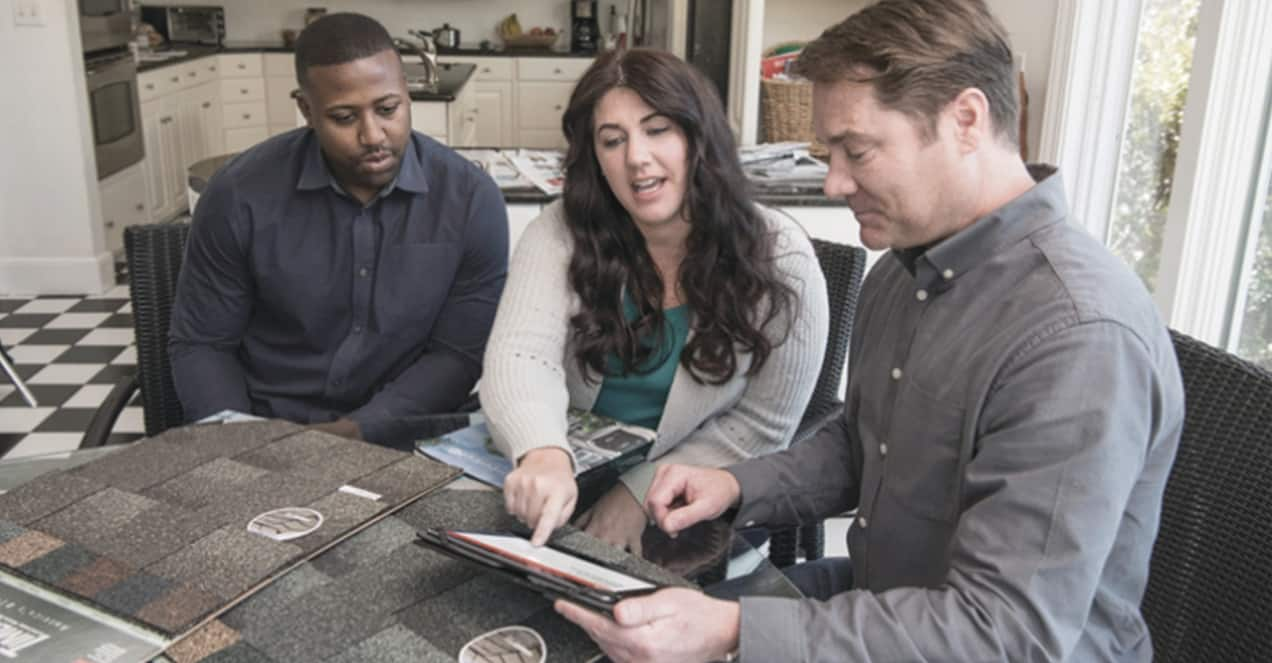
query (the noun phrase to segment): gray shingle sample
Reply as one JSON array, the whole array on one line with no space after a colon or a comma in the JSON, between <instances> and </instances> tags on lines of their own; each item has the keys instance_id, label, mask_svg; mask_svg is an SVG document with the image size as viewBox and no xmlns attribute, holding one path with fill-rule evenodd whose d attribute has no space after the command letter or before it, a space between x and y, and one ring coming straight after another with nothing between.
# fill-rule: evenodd
<instances>
[{"instance_id":1,"label":"gray shingle sample","mask_svg":"<svg viewBox=\"0 0 1272 663\"><path fill-rule=\"evenodd\" d=\"M401 625L393 625L331 658L327 663L453 663L454 658L436 648L433 644Z\"/></svg>"},{"instance_id":2,"label":"gray shingle sample","mask_svg":"<svg viewBox=\"0 0 1272 663\"><path fill-rule=\"evenodd\" d=\"M297 558L302 551L291 543L277 542L246 531L245 526L230 525L218 530L180 551L148 567L147 572L176 581L186 583L226 600L235 598L290 560Z\"/></svg>"},{"instance_id":3,"label":"gray shingle sample","mask_svg":"<svg viewBox=\"0 0 1272 663\"><path fill-rule=\"evenodd\" d=\"M144 494L155 499L193 509L198 509L223 499L267 473L266 470L225 458L215 458L185 473L144 491Z\"/></svg>"},{"instance_id":4,"label":"gray shingle sample","mask_svg":"<svg viewBox=\"0 0 1272 663\"><path fill-rule=\"evenodd\" d=\"M93 548L95 552L116 559L125 560L137 567L143 567L159 560L198 540L218 528L218 524L197 518L195 513L171 504L159 503L143 511L119 528L106 531L99 537L94 537Z\"/></svg>"},{"instance_id":5,"label":"gray shingle sample","mask_svg":"<svg viewBox=\"0 0 1272 663\"><path fill-rule=\"evenodd\" d=\"M187 446L197 450L208 458L223 456L232 457L266 445L274 440L304 430L301 425L281 420L194 425L171 429L154 438L169 444Z\"/></svg>"},{"instance_id":6,"label":"gray shingle sample","mask_svg":"<svg viewBox=\"0 0 1272 663\"><path fill-rule=\"evenodd\" d=\"M177 663L192 663L201 662L215 653L228 648L240 641L240 634L218 620L213 620L198 629L169 648L165 653Z\"/></svg>"},{"instance_id":7,"label":"gray shingle sample","mask_svg":"<svg viewBox=\"0 0 1272 663\"><path fill-rule=\"evenodd\" d=\"M356 479L370 474L403 458L402 453L386 448L370 445L347 445L334 448L328 453L318 456L307 456L303 463L296 463L283 471L341 484L346 484Z\"/></svg>"},{"instance_id":8,"label":"gray shingle sample","mask_svg":"<svg viewBox=\"0 0 1272 663\"><path fill-rule=\"evenodd\" d=\"M45 475L0 495L0 517L6 521L21 525L27 525L87 496L102 490L106 486L101 482L69 472L58 472Z\"/></svg>"},{"instance_id":9,"label":"gray shingle sample","mask_svg":"<svg viewBox=\"0 0 1272 663\"><path fill-rule=\"evenodd\" d=\"M245 641L278 661L319 661L334 655L391 625L391 616L367 605L343 601L341 595L320 590L308 594L301 600L275 614L267 621L249 623L242 632Z\"/></svg>"},{"instance_id":10,"label":"gray shingle sample","mask_svg":"<svg viewBox=\"0 0 1272 663\"><path fill-rule=\"evenodd\" d=\"M25 575L50 584L56 584L68 576L92 564L97 558L93 553L79 546L72 544L65 544L21 566L20 571Z\"/></svg>"},{"instance_id":11,"label":"gray shingle sample","mask_svg":"<svg viewBox=\"0 0 1272 663\"><path fill-rule=\"evenodd\" d=\"M155 501L137 494L108 487L73 504L33 524L32 528L49 533L65 540L76 542L88 549L103 554L98 545L142 512L156 505Z\"/></svg>"},{"instance_id":12,"label":"gray shingle sample","mask_svg":"<svg viewBox=\"0 0 1272 663\"><path fill-rule=\"evenodd\" d=\"M461 647L473 637L495 628L519 623L545 608L550 608L550 603L539 594L508 581L488 574L481 574L449 591L406 608L395 615L400 622L444 651L458 653Z\"/></svg>"},{"instance_id":13,"label":"gray shingle sample","mask_svg":"<svg viewBox=\"0 0 1272 663\"><path fill-rule=\"evenodd\" d=\"M6 542L26 532L27 529L14 523L0 520L0 543Z\"/></svg>"},{"instance_id":14,"label":"gray shingle sample","mask_svg":"<svg viewBox=\"0 0 1272 663\"><path fill-rule=\"evenodd\" d=\"M391 465L352 482L353 486L382 495L396 503L411 498L438 487L445 482L458 476L458 471L454 468L431 459L419 456L408 456Z\"/></svg>"},{"instance_id":15,"label":"gray shingle sample","mask_svg":"<svg viewBox=\"0 0 1272 663\"><path fill-rule=\"evenodd\" d=\"M125 491L138 492L150 486L157 485L194 468L207 460L208 450L190 444L168 444L157 438L138 441L121 451L105 456L71 471L79 476L95 480Z\"/></svg>"},{"instance_id":16,"label":"gray shingle sample","mask_svg":"<svg viewBox=\"0 0 1272 663\"><path fill-rule=\"evenodd\" d=\"M92 600L109 609L125 615L134 616L145 606L165 594L173 584L169 579L145 573L136 573L97 594Z\"/></svg>"},{"instance_id":17,"label":"gray shingle sample","mask_svg":"<svg viewBox=\"0 0 1272 663\"><path fill-rule=\"evenodd\" d=\"M284 471L290 468L319 463L325 457L359 444L351 440L313 430L305 430L276 440L253 450L234 456L235 460L271 471Z\"/></svg>"},{"instance_id":18,"label":"gray shingle sample","mask_svg":"<svg viewBox=\"0 0 1272 663\"><path fill-rule=\"evenodd\" d=\"M311 592L329 583L331 579L316 569L312 563L306 563L287 573L222 616L221 620L228 626L242 631L250 624L268 624L273 615L281 613L302 600Z\"/></svg>"},{"instance_id":19,"label":"gray shingle sample","mask_svg":"<svg viewBox=\"0 0 1272 663\"><path fill-rule=\"evenodd\" d=\"M441 490L405 507L396 515L416 529L514 530L523 530L519 523L505 511L502 493L488 490Z\"/></svg>"},{"instance_id":20,"label":"gray shingle sample","mask_svg":"<svg viewBox=\"0 0 1272 663\"><path fill-rule=\"evenodd\" d=\"M138 619L157 626L171 633L178 633L186 630L204 616L222 604L221 599L187 584L179 584L161 596L149 602L135 614Z\"/></svg>"},{"instance_id":21,"label":"gray shingle sample","mask_svg":"<svg viewBox=\"0 0 1272 663\"><path fill-rule=\"evenodd\" d=\"M377 501L343 492L334 492L304 506L320 512L324 518L323 524L314 532L291 542L308 552L315 550L330 542L348 530L365 522L390 505L382 501Z\"/></svg>"},{"instance_id":22,"label":"gray shingle sample","mask_svg":"<svg viewBox=\"0 0 1272 663\"><path fill-rule=\"evenodd\" d=\"M366 605L383 612L393 612L426 598L443 593L477 574L477 569L409 542L376 560L356 566L352 571L317 591L312 596L329 594L342 603Z\"/></svg>"},{"instance_id":23,"label":"gray shingle sample","mask_svg":"<svg viewBox=\"0 0 1272 663\"><path fill-rule=\"evenodd\" d=\"M262 652L245 643L240 641L203 659L198 663L276 663Z\"/></svg>"},{"instance_id":24,"label":"gray shingle sample","mask_svg":"<svg viewBox=\"0 0 1272 663\"><path fill-rule=\"evenodd\" d=\"M310 503L330 493L332 486L300 476L271 473L233 493L224 499L206 506L196 512L198 521L226 525L239 525L244 528L256 516L278 508L299 506Z\"/></svg>"},{"instance_id":25,"label":"gray shingle sample","mask_svg":"<svg viewBox=\"0 0 1272 663\"><path fill-rule=\"evenodd\" d=\"M132 569L115 560L104 558L98 558L89 565L55 583L60 587L72 593L87 597L92 597L126 578L133 573Z\"/></svg>"},{"instance_id":26,"label":"gray shingle sample","mask_svg":"<svg viewBox=\"0 0 1272 663\"><path fill-rule=\"evenodd\" d=\"M401 546L414 541L417 535L416 530L396 517L391 517L383 520L362 531L325 553L321 557L333 557L341 560L356 568L374 564Z\"/></svg>"},{"instance_id":27,"label":"gray shingle sample","mask_svg":"<svg viewBox=\"0 0 1272 663\"><path fill-rule=\"evenodd\" d=\"M547 646L547 660L556 663L585 663L601 652L582 629L562 617L549 607L549 609L538 612L521 623L539 633Z\"/></svg>"}]
</instances>

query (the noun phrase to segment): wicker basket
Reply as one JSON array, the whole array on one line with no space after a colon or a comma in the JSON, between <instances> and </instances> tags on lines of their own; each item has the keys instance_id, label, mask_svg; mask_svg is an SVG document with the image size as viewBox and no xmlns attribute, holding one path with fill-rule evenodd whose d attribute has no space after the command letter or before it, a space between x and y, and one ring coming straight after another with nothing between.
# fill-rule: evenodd
<instances>
[{"instance_id":1,"label":"wicker basket","mask_svg":"<svg viewBox=\"0 0 1272 663\"><path fill-rule=\"evenodd\" d=\"M513 36L501 32L500 37L504 43L505 47L511 49L537 49L548 50L552 48L560 38L560 31L550 35L540 35L524 34Z\"/></svg>"},{"instance_id":2,"label":"wicker basket","mask_svg":"<svg viewBox=\"0 0 1272 663\"><path fill-rule=\"evenodd\" d=\"M810 153L823 158L829 154L828 148L816 139L813 124L812 101L812 83L804 80L761 79L761 110L765 142L797 141L810 143Z\"/></svg>"}]
</instances>

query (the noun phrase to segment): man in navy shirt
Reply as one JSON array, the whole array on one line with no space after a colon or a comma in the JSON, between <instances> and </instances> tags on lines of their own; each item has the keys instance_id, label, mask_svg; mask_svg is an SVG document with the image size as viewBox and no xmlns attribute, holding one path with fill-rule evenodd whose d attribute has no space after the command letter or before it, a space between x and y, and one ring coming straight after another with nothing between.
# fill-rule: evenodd
<instances>
[{"instance_id":1,"label":"man in navy shirt","mask_svg":"<svg viewBox=\"0 0 1272 663\"><path fill-rule=\"evenodd\" d=\"M291 420L343 435L386 444L409 442L413 417L454 410L465 401L479 376L483 351L507 271L508 233L505 203L492 179L447 147L411 129L410 102L400 58L387 31L375 20L356 14L331 14L308 26L298 39L295 50L300 109L309 125L272 138L242 153L214 176L197 207L173 310L169 345L175 383L188 421L228 409Z\"/></svg>"}]
</instances>

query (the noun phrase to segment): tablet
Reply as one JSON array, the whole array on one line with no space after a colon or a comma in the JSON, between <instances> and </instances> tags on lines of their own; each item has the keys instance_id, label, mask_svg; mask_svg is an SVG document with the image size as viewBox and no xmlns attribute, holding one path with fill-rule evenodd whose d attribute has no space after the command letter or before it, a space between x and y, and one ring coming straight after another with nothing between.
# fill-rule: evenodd
<instances>
[{"instance_id":1,"label":"tablet","mask_svg":"<svg viewBox=\"0 0 1272 663\"><path fill-rule=\"evenodd\" d=\"M462 560L479 565L552 598L563 598L611 615L615 604L626 598L651 593L661 588L660 584L628 573L553 546L534 547L527 538L512 534L430 529L419 532L417 542Z\"/></svg>"}]
</instances>

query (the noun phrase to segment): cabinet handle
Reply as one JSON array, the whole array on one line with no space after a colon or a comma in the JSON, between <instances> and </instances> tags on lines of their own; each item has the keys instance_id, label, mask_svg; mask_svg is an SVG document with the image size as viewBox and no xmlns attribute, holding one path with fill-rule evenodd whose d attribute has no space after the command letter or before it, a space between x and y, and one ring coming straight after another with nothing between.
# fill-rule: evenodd
<instances>
[{"instance_id":1,"label":"cabinet handle","mask_svg":"<svg viewBox=\"0 0 1272 663\"><path fill-rule=\"evenodd\" d=\"M145 206L144 203L137 203L135 207L136 207L136 211L141 212L145 210Z\"/></svg>"},{"instance_id":2,"label":"cabinet handle","mask_svg":"<svg viewBox=\"0 0 1272 663\"><path fill-rule=\"evenodd\" d=\"M211 103L206 101L202 103L202 108L207 109L211 107Z\"/></svg>"},{"instance_id":3,"label":"cabinet handle","mask_svg":"<svg viewBox=\"0 0 1272 663\"><path fill-rule=\"evenodd\" d=\"M107 221L104 226L108 229L113 229L115 226L115 222L113 221Z\"/></svg>"},{"instance_id":4,"label":"cabinet handle","mask_svg":"<svg viewBox=\"0 0 1272 663\"><path fill-rule=\"evenodd\" d=\"M246 65L243 63L241 63L237 65L237 68L241 70L245 70L246 69Z\"/></svg>"},{"instance_id":5,"label":"cabinet handle","mask_svg":"<svg viewBox=\"0 0 1272 663\"><path fill-rule=\"evenodd\" d=\"M160 123L163 124L167 124L173 121L173 119L170 115L169 117L164 117L160 118Z\"/></svg>"},{"instance_id":6,"label":"cabinet handle","mask_svg":"<svg viewBox=\"0 0 1272 663\"><path fill-rule=\"evenodd\" d=\"M195 71L189 71L191 72L187 72L187 76L192 77L192 78L197 76L199 72Z\"/></svg>"},{"instance_id":7,"label":"cabinet handle","mask_svg":"<svg viewBox=\"0 0 1272 663\"><path fill-rule=\"evenodd\" d=\"M555 105L554 108L557 111L562 111L563 109L563 107L562 106L558 104L559 105Z\"/></svg>"},{"instance_id":8,"label":"cabinet handle","mask_svg":"<svg viewBox=\"0 0 1272 663\"><path fill-rule=\"evenodd\" d=\"M246 120L250 120L252 116L250 115L252 114L245 113L242 115L242 119Z\"/></svg>"},{"instance_id":9,"label":"cabinet handle","mask_svg":"<svg viewBox=\"0 0 1272 663\"><path fill-rule=\"evenodd\" d=\"M156 86L152 83L147 83L144 87L148 90L154 90Z\"/></svg>"},{"instance_id":10,"label":"cabinet handle","mask_svg":"<svg viewBox=\"0 0 1272 663\"><path fill-rule=\"evenodd\" d=\"M241 93L242 95L246 95L249 93L248 89L241 89Z\"/></svg>"},{"instance_id":11,"label":"cabinet handle","mask_svg":"<svg viewBox=\"0 0 1272 663\"><path fill-rule=\"evenodd\" d=\"M554 71L554 73L559 75L564 73L563 72L562 69L558 68L557 67Z\"/></svg>"},{"instance_id":12,"label":"cabinet handle","mask_svg":"<svg viewBox=\"0 0 1272 663\"><path fill-rule=\"evenodd\" d=\"M491 73L492 71L490 67L486 67L482 69L483 74L484 73Z\"/></svg>"},{"instance_id":13,"label":"cabinet handle","mask_svg":"<svg viewBox=\"0 0 1272 663\"><path fill-rule=\"evenodd\" d=\"M179 76L175 76L170 79L172 83L178 83L180 79L179 80Z\"/></svg>"}]
</instances>

